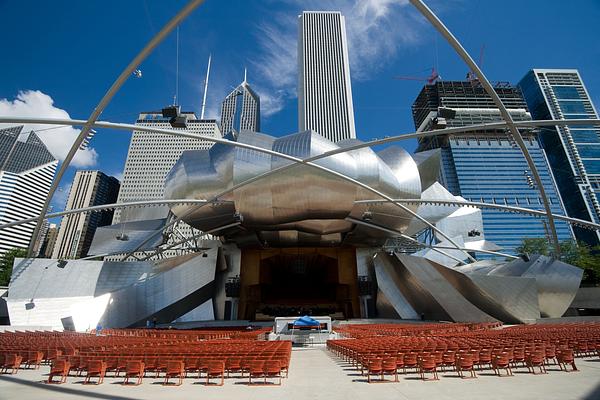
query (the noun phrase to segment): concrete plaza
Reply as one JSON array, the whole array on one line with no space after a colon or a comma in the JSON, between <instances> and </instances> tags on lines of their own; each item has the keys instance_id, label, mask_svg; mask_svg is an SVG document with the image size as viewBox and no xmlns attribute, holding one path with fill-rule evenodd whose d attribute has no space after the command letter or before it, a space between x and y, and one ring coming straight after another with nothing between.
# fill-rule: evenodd
<instances>
[{"instance_id":1,"label":"concrete plaza","mask_svg":"<svg viewBox=\"0 0 600 400\"><path fill-rule=\"evenodd\" d=\"M526 368L518 368L513 377L502 378L494 376L491 371L480 371L478 379L460 379L455 372L441 372L439 381L421 381L415 373L400 376L400 382L368 384L365 377L349 365L335 357L323 347L295 348L292 353L289 378L283 380L282 386L247 386L247 379L235 378L226 379L223 387L203 385L198 379L187 378L180 387L165 387L159 384L161 380L148 377L140 387L124 387L118 384L123 378L107 378L100 386L79 384L84 379L80 377L69 377L67 383L62 385L49 385L41 383L50 368L44 365L40 370L21 370L15 375L0 375L0 399L36 400L43 399L100 399L123 400L150 399L189 399L193 398L218 399L326 399L330 400L369 399L419 399L430 398L438 400L451 399L561 399L600 399L600 359L576 359L580 372L568 373L559 371L557 366L550 366L548 375L534 375L525 372Z\"/></svg>"}]
</instances>

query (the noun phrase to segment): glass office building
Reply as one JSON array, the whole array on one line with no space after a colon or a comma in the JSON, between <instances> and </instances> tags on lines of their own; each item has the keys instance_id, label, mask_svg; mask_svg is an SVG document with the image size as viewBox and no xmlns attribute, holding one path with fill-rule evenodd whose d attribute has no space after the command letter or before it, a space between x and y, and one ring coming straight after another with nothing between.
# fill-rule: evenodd
<instances>
[{"instance_id":1,"label":"glass office building","mask_svg":"<svg viewBox=\"0 0 600 400\"><path fill-rule=\"evenodd\" d=\"M458 134L445 134L420 139L417 152L439 148L441 152L440 181L452 193L463 197L467 200L544 210L543 204L528 165L520 149L504 129L487 129ZM416 127L422 131L490 122L502 120L499 110L477 81L440 81L425 86L413 104L413 117ZM501 246L506 253L513 254L524 238L542 238L547 236L548 228L544 219L528 215L489 209L483 209L482 214L485 238ZM539 143L536 130L528 128L520 130L547 192L553 213L566 214L545 154ZM532 119L519 89L507 83L495 84L495 88L515 121ZM573 239L571 227L566 222L556 221L556 227L559 241Z\"/></svg>"},{"instance_id":2,"label":"glass office building","mask_svg":"<svg viewBox=\"0 0 600 400\"><path fill-rule=\"evenodd\" d=\"M568 126L545 128L541 130L540 141L546 152L559 189L562 196L567 214L572 217L600 223L600 125L574 125ZM553 119L558 120L581 119L597 119L598 115L580 76L577 70L569 69L535 69L528 72L519 84L532 114L535 119ZM600 244L599 232L577 227L573 227L577 239L592 245Z\"/></svg>"}]
</instances>

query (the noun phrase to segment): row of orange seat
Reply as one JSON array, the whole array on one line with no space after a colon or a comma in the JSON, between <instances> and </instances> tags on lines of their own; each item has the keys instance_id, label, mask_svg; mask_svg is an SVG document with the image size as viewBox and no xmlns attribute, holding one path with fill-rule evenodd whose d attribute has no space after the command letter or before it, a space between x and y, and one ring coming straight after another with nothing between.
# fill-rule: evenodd
<instances>
[{"instance_id":1,"label":"row of orange seat","mask_svg":"<svg viewBox=\"0 0 600 400\"><path fill-rule=\"evenodd\" d=\"M536 325L508 327L504 328L494 324L441 324L349 325L338 329L346 339L331 340L326 344L330 350L367 375L367 380L371 382L371 375L378 375L382 380L385 374L393 374L397 380L398 372L416 371L424 379L427 372L437 381L439 371L449 368L457 372L462 377L477 377L476 369L492 369L496 375L501 375L501 371L510 376L513 368L526 367L531 373L547 373L546 366L552 363L558 364L561 370L576 370L575 357L600 357L600 323L577 323L573 324Z\"/></svg>"},{"instance_id":2,"label":"row of orange seat","mask_svg":"<svg viewBox=\"0 0 600 400\"><path fill-rule=\"evenodd\" d=\"M260 377L266 384L267 378L278 378L287 377L291 353L291 341L270 342L262 340L267 329L251 330L232 329L213 330L209 332L141 329L113 330L102 330L102 335L61 332L17 332L0 334L0 367L2 372L16 373L21 368L39 368L42 363L52 364L48 383L62 383L72 374L85 377L84 384L94 379L96 383L102 383L106 374L114 373L115 378L124 372L126 385L132 378L137 385L150 373L156 378L163 377L166 385L174 377L179 385L185 377L197 374L198 379L219 377L222 385L225 378L237 374L243 378L247 373L249 381Z\"/></svg>"}]
</instances>

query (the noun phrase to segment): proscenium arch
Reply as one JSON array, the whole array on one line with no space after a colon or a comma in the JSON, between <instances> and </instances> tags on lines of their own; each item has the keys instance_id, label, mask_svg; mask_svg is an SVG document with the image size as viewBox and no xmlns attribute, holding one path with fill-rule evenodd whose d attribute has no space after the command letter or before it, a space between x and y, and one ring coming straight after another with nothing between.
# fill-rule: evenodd
<instances>
[{"instance_id":1,"label":"proscenium arch","mask_svg":"<svg viewBox=\"0 0 600 400\"><path fill-rule=\"evenodd\" d=\"M511 116L507 109L487 78L479 67L457 39L425 3L421 0L409 0L418 10L450 44L467 65L476 75L480 83L498 108L510 131L515 141L520 148L526 160L543 202L544 207L550 230L550 234L556 257L560 257L560 247L550 203L535 164L526 146L524 141Z\"/></svg>"},{"instance_id":2,"label":"proscenium arch","mask_svg":"<svg viewBox=\"0 0 600 400\"><path fill-rule=\"evenodd\" d=\"M249 179L219 194L208 202L216 201L220 197L234 190L258 180L292 167L300 162L307 162L327 157L333 155L366 147L413 138L465 132L482 129L504 128L507 126L506 122L495 122L468 126L449 128L425 132L418 132L390 137L357 144L347 147L334 150L298 161L294 159L292 163ZM103 122L95 122L91 126L101 128L110 128L118 130L137 130L199 139L241 147L250 148L260 152L272 152L262 148L257 148L253 146L211 136L200 135L173 130L136 126L138 125ZM63 125L82 125L85 120L58 119L48 118L30 118L0 117L0 122L17 123L33 123ZM530 121L517 121L514 125L526 127L566 125L586 125L600 123L599 119L584 119L580 120L552 120ZM285 154L274 152L284 158L291 158ZM175 219L171 224L178 222L182 217ZM123 258L128 258L133 252ZM42 214L36 218L42 218Z\"/></svg>"},{"instance_id":3,"label":"proscenium arch","mask_svg":"<svg viewBox=\"0 0 600 400\"><path fill-rule=\"evenodd\" d=\"M94 109L92 113L86 121L62 163L49 190L49 191L40 214L44 216L47 212L54 194L58 187L63 176L80 146L87 136L94 123L108 105L114 96L139 65L170 32L197 7L205 0L190 0L187 5L178 12L148 43L136 56L122 72L114 82ZM28 257L32 257L34 246L44 219L39 219L33 232L31 241L28 250Z\"/></svg>"}]
</instances>

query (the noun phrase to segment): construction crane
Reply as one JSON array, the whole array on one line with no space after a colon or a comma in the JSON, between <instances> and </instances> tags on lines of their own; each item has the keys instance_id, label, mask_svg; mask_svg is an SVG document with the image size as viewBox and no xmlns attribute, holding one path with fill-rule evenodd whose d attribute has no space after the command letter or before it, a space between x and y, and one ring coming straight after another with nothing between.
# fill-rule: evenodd
<instances>
[{"instance_id":1,"label":"construction crane","mask_svg":"<svg viewBox=\"0 0 600 400\"><path fill-rule=\"evenodd\" d=\"M428 83L426 84L431 84L435 83L438 79L441 79L441 77L436 70L434 66L431 69L431 74L427 77L404 76L397 76L393 77L393 79L400 80L408 80L421 81L425 81Z\"/></svg>"},{"instance_id":2,"label":"construction crane","mask_svg":"<svg viewBox=\"0 0 600 400\"><path fill-rule=\"evenodd\" d=\"M484 43L481 47L477 64L481 70L483 64L483 60L485 48L485 44ZM474 72L475 71L469 71L466 76L466 79L470 82L478 82L478 78Z\"/></svg>"}]
</instances>

